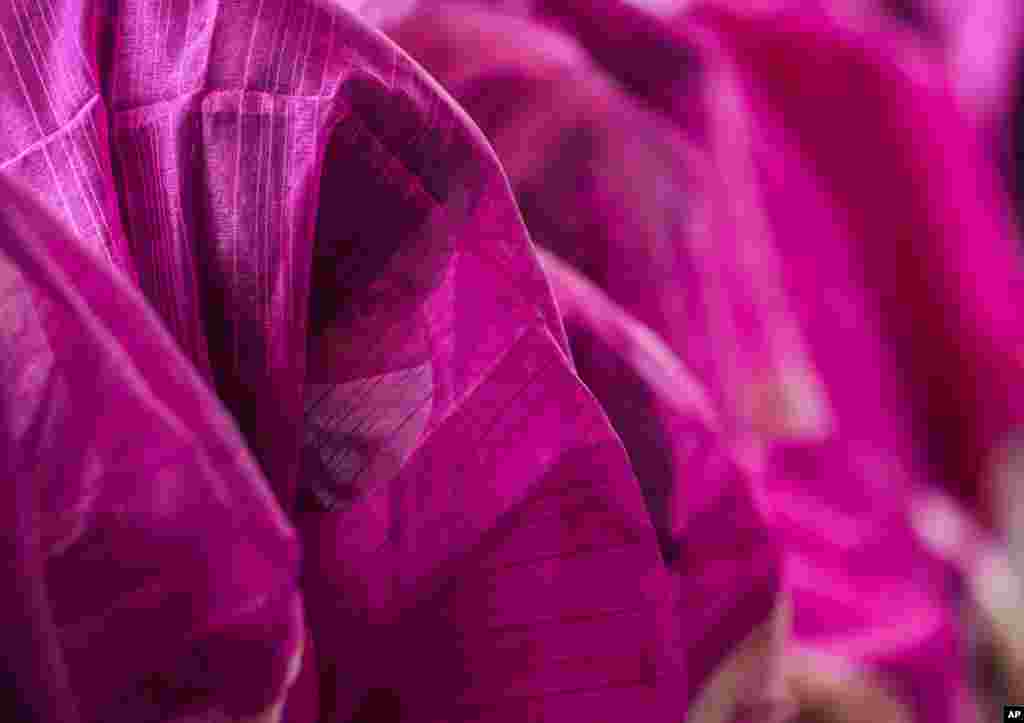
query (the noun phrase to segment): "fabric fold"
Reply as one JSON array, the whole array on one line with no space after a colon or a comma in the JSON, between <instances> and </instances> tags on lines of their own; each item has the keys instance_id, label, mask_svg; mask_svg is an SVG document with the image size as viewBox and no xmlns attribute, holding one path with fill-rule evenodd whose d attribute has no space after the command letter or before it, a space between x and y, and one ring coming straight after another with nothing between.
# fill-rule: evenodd
<instances>
[{"instance_id":1,"label":"fabric fold","mask_svg":"<svg viewBox=\"0 0 1024 723\"><path fill-rule=\"evenodd\" d=\"M92 254L21 187L4 180L2 222L4 348L3 465L11 496L3 543L12 580L4 588L12 641L5 656L14 694L24 706L11 720L148 720L197 708L237 716L259 712L283 698L288 666L299 650L302 622L296 537L231 423L137 293Z\"/></svg>"}]
</instances>

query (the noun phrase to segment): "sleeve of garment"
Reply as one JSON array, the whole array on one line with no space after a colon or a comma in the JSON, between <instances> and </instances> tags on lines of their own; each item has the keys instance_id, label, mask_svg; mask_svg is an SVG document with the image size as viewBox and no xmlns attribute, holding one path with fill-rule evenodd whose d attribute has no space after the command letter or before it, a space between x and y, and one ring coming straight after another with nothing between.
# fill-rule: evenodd
<instances>
[{"instance_id":1,"label":"sleeve of garment","mask_svg":"<svg viewBox=\"0 0 1024 723\"><path fill-rule=\"evenodd\" d=\"M187 715L199 720L240 720L279 705L299 653L303 622L297 589L297 541L232 424L138 294L90 252L23 189L4 181L0 214L0 437L5 519L3 527L6 695L15 695L10 720L56 721L164 721Z\"/></svg>"}]
</instances>

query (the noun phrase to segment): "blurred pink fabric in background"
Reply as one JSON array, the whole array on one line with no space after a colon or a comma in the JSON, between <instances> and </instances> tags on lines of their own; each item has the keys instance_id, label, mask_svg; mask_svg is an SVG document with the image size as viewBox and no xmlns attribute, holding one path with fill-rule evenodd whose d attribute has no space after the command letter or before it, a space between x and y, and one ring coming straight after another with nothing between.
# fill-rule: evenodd
<instances>
[{"instance_id":1,"label":"blurred pink fabric in background","mask_svg":"<svg viewBox=\"0 0 1024 723\"><path fill-rule=\"evenodd\" d=\"M486 16L465 3L407 18L392 35L443 81L491 137L511 177L534 240L552 247L667 335L692 334L677 346L684 358L700 354L741 369L724 385L732 414L762 438L764 500L789 551L789 579L794 588L795 639L801 648L871 670L917 719L972 720L966 641L960 628L958 583L966 573L920 538L913 511L933 483L948 489L988 520L998 459L1018 421L1017 268L1006 200L971 121L956 105L940 64L918 63L879 26L855 27L813 8L788 6L731 11L718 5L697 6L672 25L624 5L550 1L533 9L568 32L563 35L500 13ZM726 191L710 202L719 223L709 227L715 253L697 259L723 287L732 278L725 296L748 311L747 325L702 332L694 310L660 318L638 300L692 296L701 285L646 249L642 225L623 220L667 213L648 179L671 185L665 163L653 164L636 151L645 135L673 136L670 127L654 129L608 90L579 92L605 73L703 147L714 174L668 197L689 211L719 183ZM592 119L613 116L632 137L609 142L600 135L614 135ZM609 215L623 191L609 190L609 177L643 189ZM692 226L680 225L656 246L680 251ZM681 500L707 493L707 479L687 487L684 473L673 494ZM583 378L602 396L601 372L587 374L586 351L577 354ZM500 38L536 38L529 48ZM912 96L928 109L903 108ZM749 355L754 338L768 342ZM929 699L928 691L940 688L948 694ZM703 681L691 675L691 694Z\"/></svg>"}]
</instances>

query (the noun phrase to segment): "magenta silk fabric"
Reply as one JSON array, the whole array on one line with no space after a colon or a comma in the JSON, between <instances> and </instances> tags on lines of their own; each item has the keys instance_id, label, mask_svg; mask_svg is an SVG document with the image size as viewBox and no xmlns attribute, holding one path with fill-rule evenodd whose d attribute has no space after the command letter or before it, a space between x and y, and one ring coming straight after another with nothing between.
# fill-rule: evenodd
<instances>
[{"instance_id":1,"label":"magenta silk fabric","mask_svg":"<svg viewBox=\"0 0 1024 723\"><path fill-rule=\"evenodd\" d=\"M287 668L294 663L302 629L297 540L234 426L137 292L106 263L85 251L78 236L4 178L0 216L0 472L4 480L3 579L4 645L0 713L9 721L164 721L199 713L218 721L259 712L282 695Z\"/></svg>"},{"instance_id":2,"label":"magenta silk fabric","mask_svg":"<svg viewBox=\"0 0 1024 723\"><path fill-rule=\"evenodd\" d=\"M767 353L763 336L751 336L752 349L738 349L729 325L746 322L737 313L740 288L724 297L709 276L736 284L735 268L720 269L723 259L701 245L701 230L709 220L707 160L667 124L635 105L584 59L583 52L569 40L518 19L456 5L439 12L426 12L391 30L392 36L447 84L494 142L513 184L534 240L560 253L570 264L552 261L548 264L580 374L602 403L630 453L680 598L674 622L689 672L687 690L667 693L674 705L689 709L694 720L701 720L713 699L717 721L747 715L767 718L786 709L772 678L782 667L769 639L784 622L779 585L778 549L757 508L750 474L734 447L745 430L729 392L738 387L736 357L746 353L764 363ZM736 654L757 648L761 668L754 666L724 694L719 691L736 667ZM517 49L515 38L531 36L533 50ZM604 291L592 288L571 267L579 268Z\"/></svg>"},{"instance_id":3,"label":"magenta silk fabric","mask_svg":"<svg viewBox=\"0 0 1024 723\"><path fill-rule=\"evenodd\" d=\"M963 665L946 573L916 539L908 515L924 482L937 482L986 515L991 514L993 466L1020 416L1019 273L1005 201L970 121L959 112L940 72L895 57L889 38L836 24L823 14L783 4L731 10L712 3L679 18L672 29L625 6L606 3L599 14L579 3L551 1L545 4L607 68L622 68L619 80L686 124L693 94L678 78L630 72L642 53L653 68L667 68L689 43L705 47L688 85L725 76L733 79L734 134L721 136L731 155L744 160L757 202L744 213L764 216L785 267L786 285L828 395L834 429L822 443L777 444L768 472L770 503L790 546L796 640L871 665L922 719L966 720ZM941 688L950 694L938 700L929 692Z\"/></svg>"},{"instance_id":4,"label":"magenta silk fabric","mask_svg":"<svg viewBox=\"0 0 1024 723\"><path fill-rule=\"evenodd\" d=\"M895 389L882 395L907 413L906 425L928 466L927 473L990 521L999 491L991 489L993 456L1021 423L1021 274L1007 200L966 116L958 111L941 72L895 58L885 38L793 13L742 16L709 8L703 15L731 49L748 90L750 112L765 138L755 155L766 190L766 204L780 229L778 237L791 264L816 269L841 268L831 257L844 249L852 265L845 284L863 287L864 304L874 306L881 343L890 359L880 376L901 377L902 394ZM832 218L826 221L835 252L808 257L801 242L808 234L807 204L795 202L794 186L816 194ZM810 279L799 281L803 272L793 271L795 294L805 295L800 307L810 310L817 301ZM889 157L857 152L864 146L833 142L837 134L858 139L869 147L899 149ZM829 61L829 73L817 72L804 60L809 56ZM854 395L854 389L838 387L834 394ZM803 236L781 230L803 228Z\"/></svg>"},{"instance_id":5,"label":"magenta silk fabric","mask_svg":"<svg viewBox=\"0 0 1024 723\"><path fill-rule=\"evenodd\" d=\"M942 601L942 574L906 541L905 520L917 511L921 486L934 481L990 521L1002 493L996 486L1000 450L1021 418L1020 273L1006 203L973 122L959 111L941 73L895 58L886 39L795 13L748 17L709 10L704 16L736 59L746 86L750 112L761 138L754 151L765 202L790 272L790 284L837 418L836 451L783 450L777 460L785 477L803 477L804 499L825 500L842 515L818 518L833 533L829 553L813 552L794 568L795 635L820 648L855 651L876 665L912 700L923 719L973 719L956 698L966 699L956 666L961 635L948 617L928 604L911 614L921 596ZM823 599L815 570L829 560L837 562L862 592L873 581L872 606ZM853 634L866 612L874 638ZM938 685L951 694L942 703L929 695ZM801 514L809 506L799 503L788 514ZM832 297L830 305L821 304L823 290Z\"/></svg>"},{"instance_id":6,"label":"magenta silk fabric","mask_svg":"<svg viewBox=\"0 0 1024 723\"><path fill-rule=\"evenodd\" d=\"M733 195L751 195L742 186L769 182L763 156L806 157L826 197L843 213L832 225L850 227L846 241L860 255L861 276L852 282L866 286L886 318L883 338L898 358L917 416L915 433L938 470L935 477L988 520L992 514L992 493L986 489L990 455L1019 423L1022 366L1019 359L1021 275L1007 201L988 154L979 147L976 117L961 110L949 85L949 70L937 63L917 62L876 26L860 27L840 22L813 4L781 1L753 5L732 1L690 3L676 21L665 22L624 3L607 1L597 6L572 0L533 3L533 13L564 26L620 84L688 127L701 122L693 103L727 105L719 88L733 86L742 101L718 114L719 136L736 165L731 176L745 165L731 150L721 126L753 135L755 173L744 183L734 182ZM856 152L863 147L900 149L884 175L874 155ZM779 245L804 243L809 235L770 228ZM771 227L780 204L757 199ZM781 131L792 148L784 151L776 142ZM780 113L787 119L784 131L769 130L781 124ZM861 139L861 144L839 142L844 138ZM695 50L700 44L708 45L702 56Z\"/></svg>"},{"instance_id":7,"label":"magenta silk fabric","mask_svg":"<svg viewBox=\"0 0 1024 723\"><path fill-rule=\"evenodd\" d=\"M836 0L821 5L839 23L861 32L872 31L887 39L887 52L916 62L931 63L941 66L960 105L981 132L983 141L1004 171L1011 171L1004 165L1012 162L1010 116L1017 92L1014 87L1019 71L1019 58L1024 37L1024 7L1013 0L978 0L968 3L951 0Z\"/></svg>"},{"instance_id":8,"label":"magenta silk fabric","mask_svg":"<svg viewBox=\"0 0 1024 723\"><path fill-rule=\"evenodd\" d=\"M781 718L788 711L780 686L786 609L780 587L780 550L758 507L757 490L764 485L748 453L771 415L779 366L772 354L774 309L768 302L751 309L752 289L731 246L737 235L723 214L717 179L705 152L694 139L624 95L572 40L525 20L463 4L416 12L387 32L447 86L491 138L513 184L533 239L562 257L546 256L580 376L598 397L623 440L644 493L680 602L666 635L676 636L688 670L687 689L665 690L666 701L697 721ZM710 229L720 241L718 249L707 244ZM756 389L761 399L740 399Z\"/></svg>"},{"instance_id":9,"label":"magenta silk fabric","mask_svg":"<svg viewBox=\"0 0 1024 723\"><path fill-rule=\"evenodd\" d=\"M791 594L795 645L870 671L919 721L971 721L954 585L972 545L943 550L913 510L935 484L989 522L1000 456L1021 412L1020 277L1005 199L982 146L985 113L964 113L943 66L920 61L875 25L850 23L815 3L710 2L661 18L612 0L485 3L514 13L499 16L462 3L450 14L409 14L412 2L307 0L13 0L0 7L0 467L7 485L6 678L13 721L220 721L254 715L280 700L305 649L284 717L289 721L763 721L784 715L780 653ZM460 106L371 23L379 23L466 107Z\"/></svg>"},{"instance_id":10,"label":"magenta silk fabric","mask_svg":"<svg viewBox=\"0 0 1024 723\"><path fill-rule=\"evenodd\" d=\"M719 419L702 385L651 328L629 315L584 277L553 255L546 255L546 265L583 376L605 406L632 459L678 593L676 612L662 633L677 640L679 654L685 657L688 687L684 690L663 689L663 702L678 709L685 705L688 721L785 721L794 712L784 687L784 654L788 640L789 606L781 590L780 549L753 498L749 475L729 448Z\"/></svg>"},{"instance_id":11,"label":"magenta silk fabric","mask_svg":"<svg viewBox=\"0 0 1024 723\"><path fill-rule=\"evenodd\" d=\"M877 35L886 53L915 62L941 65L961 106L987 135L986 142L995 141L999 154L1008 153L1007 120L1017 92L1014 87L1024 35L1024 7L1013 0L873 0L773 0L757 4L732 0L731 6L739 12L811 11L828 16L829 21L861 33L867 32ZM702 4L691 0L627 0L631 5L667 17L686 12ZM514 0L510 0L503 5L515 5Z\"/></svg>"},{"instance_id":12,"label":"magenta silk fabric","mask_svg":"<svg viewBox=\"0 0 1024 723\"><path fill-rule=\"evenodd\" d=\"M766 504L789 549L788 579L794 594L795 643L869 671L920 720L971 720L964 643L958 631L954 571L919 539L912 511L934 481L988 518L991 513L994 466L1020 415L1019 273L1004 199L971 118L958 109L941 64L920 64L877 27L855 27L810 6L774 2L757 9L710 3L669 23L620 3L547 0L532 9L564 32L527 25L521 15L483 14L464 3L406 18L392 36L444 82L490 136L512 180L531 232L661 334L693 368L730 420L737 445L767 448L760 474ZM601 399L631 452L628 412L638 404L635 393L614 393L628 377L589 339L573 345L580 373ZM701 315L682 301L709 294L664 248L697 264L736 312L733 327L702 327ZM711 208L701 229L714 239L714 253L694 253L692 218L702 204ZM670 172L676 133L699 150L677 164L691 169L690 176ZM660 125L609 90L605 74L664 119ZM649 449L632 457L643 486L658 478ZM701 476L694 485L677 484L673 496L699 498L714 486ZM700 689L708 657L692 657L689 695ZM674 212L676 228L654 242L643 234ZM497 41L503 35L533 40L528 50ZM657 137L657 163L636 138Z\"/></svg>"},{"instance_id":13,"label":"magenta silk fabric","mask_svg":"<svg viewBox=\"0 0 1024 723\"><path fill-rule=\"evenodd\" d=\"M35 386L79 435L88 431L101 461L126 471L105 493L114 521L133 515L145 523L103 538L104 564L89 545L55 573L13 543L16 565L35 565L28 582L63 586L50 594L73 607L56 625L88 621L65 646L71 683L64 684L55 664L16 660L14 678L30 675L41 695L60 686L83 720L167 720L173 713L175 670L166 674L172 689L148 711L121 716L113 705L134 690L131 675L178 664L172 641L215 639L210 685L220 685L223 660L240 672L222 685L225 711L249 713L236 694L248 690L254 709L273 693L287 656L262 653L296 643L297 613L263 620L245 600L267 600L294 577L295 545L281 512L289 516L302 542L301 587L308 633L302 671L285 712L289 721L679 720L680 707L662 705L657 685L681 688L682 665L665 629L673 597L650 518L624 449L598 404L578 379L551 292L494 153L465 114L396 47L335 3L274 0L143 0L120 3L18 0L0 7L0 171L64 229L45 261L67 277L46 278L48 295L91 295L112 330L106 343L141 347L137 371L119 346L96 362L69 357L77 383ZM165 405L209 404L208 384L234 419L266 482L247 465L249 487L203 486L213 471L196 459L196 475L146 475L142 457L164 445L213 445L237 465L247 454L224 422L168 421ZM108 393L133 402L145 385L169 387L152 420L133 407L94 415ZM182 608L155 609L149 578L109 566L138 555L140 569L161 571L151 584ZM174 341L133 321L140 290ZM253 569L224 556L247 553L249 545L281 563ZM234 604L256 617L236 635L223 618ZM92 457L61 457L51 458L77 475L91 474ZM61 498L50 515L81 525L80 507ZM30 218L3 247L28 248L36 227ZM105 642L154 637L142 654ZM61 354L90 348L61 334ZM208 560L163 562L203 550ZM188 525L171 513L187 504ZM56 711L37 720L74 720Z\"/></svg>"}]
</instances>

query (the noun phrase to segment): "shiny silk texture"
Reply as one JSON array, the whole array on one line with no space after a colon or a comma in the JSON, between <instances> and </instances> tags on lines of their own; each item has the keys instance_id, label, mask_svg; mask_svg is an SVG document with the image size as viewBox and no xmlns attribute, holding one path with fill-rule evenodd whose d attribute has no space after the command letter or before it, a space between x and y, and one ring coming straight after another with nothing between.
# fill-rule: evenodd
<instances>
[{"instance_id":1,"label":"shiny silk texture","mask_svg":"<svg viewBox=\"0 0 1024 723\"><path fill-rule=\"evenodd\" d=\"M573 41L518 18L455 5L422 12L389 29L390 35L448 86L492 140L512 180L533 239L564 257L547 257L580 375L603 404L630 454L679 596L672 635L679 635L689 674L687 690L666 691L667 698L694 721L780 719L787 711L779 680L787 606L780 587L779 550L756 501L757 472L745 457L773 411L775 378L767 310L744 308L751 291L733 257L708 248L708 229L721 229L721 245L731 244L730 231L710 201L716 189L706 154L662 119L642 109L588 62ZM737 399L736 392L749 392L758 399ZM533 40L527 50L518 41L526 35Z\"/></svg>"},{"instance_id":2,"label":"shiny silk texture","mask_svg":"<svg viewBox=\"0 0 1024 723\"><path fill-rule=\"evenodd\" d=\"M3 582L0 586L4 617L3 689L0 712L9 721L247 721L283 696L288 668L296 663L302 626L298 581L298 541L232 423L138 293L105 262L85 250L80 238L6 178L0 181L0 467L4 481Z\"/></svg>"},{"instance_id":3,"label":"shiny silk texture","mask_svg":"<svg viewBox=\"0 0 1024 723\"><path fill-rule=\"evenodd\" d=\"M1015 159L1020 148L1019 120L1021 93L1021 54L1024 49L1024 6L1013 0L806 0L775 0L763 5L760 12L801 11L813 10L849 31L873 34L879 42L878 48L888 55L906 62L932 66L934 72L944 75L962 110L978 132L990 160L994 161L1017 199L1019 225L1021 190L1019 164ZM667 17L683 13L702 4L691 0L625 0L636 7ZM749 2L733 0L730 5L741 13L749 13L753 8Z\"/></svg>"},{"instance_id":4,"label":"shiny silk texture","mask_svg":"<svg viewBox=\"0 0 1024 723\"><path fill-rule=\"evenodd\" d=\"M1018 90L1015 86L1020 68L1019 58L1024 38L1024 7L1012 0L979 0L967 3L950 0L840 0L823 6L838 22L861 30L873 30L888 38L889 52L940 65L943 69L962 109L968 114L981 132L983 141L1003 172L1010 172L1014 151L1011 134L1010 117Z\"/></svg>"},{"instance_id":5,"label":"shiny silk texture","mask_svg":"<svg viewBox=\"0 0 1024 723\"><path fill-rule=\"evenodd\" d=\"M652 317L653 299L700 288L670 264L647 262L650 249L627 219L643 217L644 201L618 205L602 178L624 177L655 199L647 178L671 175L619 139L629 163L601 156L593 125L579 120L608 114L608 94L579 92L603 72L674 125L706 154L712 172L696 184L717 208L716 254L696 258L718 274L734 302L753 314L731 339L764 339L761 351L707 354L721 364L731 359L747 372L724 377L735 401L723 407L761 432L770 452L762 469L766 504L788 545L797 644L822 660L837 659L846 675L865 667L916 720L970 720L964 643L958 631L952 572L919 537L913 510L935 481L990 515L993 465L1019 414L1018 281L1005 205L970 122L963 120L936 66L917 67L892 51L891 37L843 25L823 13L782 3L753 10L707 4L668 23L621 4L548 0L533 9L568 33L524 29L521 18L497 17L469 22L465 5L443 12L408 19L392 35L448 85L491 137L515 185L530 230L671 340L685 328L693 337L677 344L684 359L731 336L720 327L702 340L698 314ZM612 413L599 379L614 367L604 361L589 375L584 352L577 355L581 373ZM616 120L635 135L670 134L643 124L618 101ZM502 33L533 38L541 53L492 48ZM804 361L790 308L811 350L812 363ZM691 206L695 201L677 185L672 200ZM693 662L692 695L706 659ZM624 229L619 247L609 250L607 238ZM650 200L649 215L665 213L664 205ZM782 400L782 405L749 403L749 399ZM821 386L828 391L824 410L818 409ZM714 197L714 176L726 191ZM539 194L534 179L549 181ZM685 231L674 236L677 254ZM588 67L587 52L602 70Z\"/></svg>"},{"instance_id":6,"label":"shiny silk texture","mask_svg":"<svg viewBox=\"0 0 1024 723\"><path fill-rule=\"evenodd\" d=\"M730 8L709 2L678 18L670 29L622 5L602 14L585 11L579 3L553 2L545 4L610 68L641 51L668 62L682 37L705 39L706 54L737 78L746 132L733 135L733 148L745 145L760 203L785 266L787 285L828 394L835 428L821 444L777 445L767 478L778 486L768 497L790 545L796 640L869 664L924 719L970 720L964 701L962 647L954 622L946 574L915 540L909 516L924 485L935 482L990 517L995 462L1020 416L1019 276L1005 201L971 123L959 112L941 73L894 58L889 39L833 23L828 17L795 7ZM656 76L619 75L657 106L668 109L686 96ZM713 78L714 63L704 62L699 72ZM929 694L938 686L950 694L939 700Z\"/></svg>"},{"instance_id":7,"label":"shiny silk texture","mask_svg":"<svg viewBox=\"0 0 1024 723\"><path fill-rule=\"evenodd\" d=\"M741 452L753 429L730 392L756 386L739 382L738 375L755 374L769 359L763 321L743 314L739 272L706 246L705 229L717 221L709 206L708 159L670 125L633 102L585 59L585 53L571 40L520 18L454 5L418 13L387 32L448 87L493 141L513 184L532 237L562 257L546 257L579 373L600 400L625 445L640 483L678 596L677 611L665 635L677 636L689 670L686 691L666 689L666 701L698 722L784 715L786 703L778 687L786 609L780 585L780 553L755 501L756 471L748 468ZM733 328L742 323L752 330L747 348L741 348Z\"/></svg>"},{"instance_id":8,"label":"shiny silk texture","mask_svg":"<svg viewBox=\"0 0 1024 723\"><path fill-rule=\"evenodd\" d=\"M923 564L900 563L892 552L902 534L897 499L902 497L915 520L926 483L938 483L987 521L996 521L1008 481L999 468L1011 433L1021 420L1020 271L1005 199L973 119L961 111L941 72L894 57L886 39L792 14L746 17L709 10L704 17L734 52L749 89L751 113L764 138L755 154L799 307L832 399L855 485L831 498L851 518L875 523L847 543L849 553L857 549L889 591L889 601L909 596L899 578L914 570L913 587L941 600L941 577ZM944 678L954 707L958 691L925 652L942 650L954 661L959 633L937 620L929 634L921 614L900 623L906 605L875 617L877 630L914 629L918 650L908 654L883 638L861 643L864 657L878 662L928 717L972 715L929 700L927 690ZM794 450L783 453L780 464L799 475L801 461L825 457ZM796 636L821 640L823 634L799 623L812 619L796 605ZM830 310L820 305L822 287L838 292ZM858 646L839 637L829 644L837 650ZM812 253L806 239L830 239L826 251L816 242ZM854 370L877 369L870 380ZM878 555L863 555L878 540ZM810 575L803 576L808 589L817 586Z\"/></svg>"},{"instance_id":9,"label":"shiny silk texture","mask_svg":"<svg viewBox=\"0 0 1024 723\"><path fill-rule=\"evenodd\" d=\"M278 689L282 657L263 654L296 638L297 616L264 619L243 602L266 597L293 579L295 546L282 511L302 542L301 590L308 629L303 666L285 712L287 721L366 721L678 720L679 713L656 696L659 683L678 688L684 671L663 631L673 595L636 477L606 416L576 374L555 302L498 162L480 132L444 92L394 45L337 4L307 0L131 0L120 3L18 0L0 7L0 172L63 229L44 274L50 296L91 294L108 326L102 370L89 354L100 320L79 345L69 332L58 337L77 383L35 385L58 419L76 419L76 435L89 431L100 459L127 471L106 493L113 525L126 517L139 523L81 548L89 572L51 572L17 535L11 559L32 569L25 584L55 584L71 609L43 632L66 632L67 681L57 663L18 657L13 674L40 694L61 688L82 721L167 720L174 714L172 688L147 711L120 717L109 707L135 689L131 676L177 664L172 642L215 636L211 686L226 660L244 672L223 685L227 713L249 714L236 695L244 685L255 708ZM167 388L165 405L195 406L211 388L231 414L266 481L243 465L234 495L205 481L220 468L184 457L197 471L149 476L137 458L162 445L214 445L238 465L248 454L227 425L185 418L164 433L168 412L144 418L133 395L144 385ZM64 480L92 474L97 462L74 449L49 455ZM133 321L140 291L173 339ZM51 517L84 524L73 498L52 501ZM3 248L33 248L31 218ZM248 545L281 563L248 571ZM256 618L233 638L232 604ZM108 393L129 407L93 416ZM111 564L137 557L150 578ZM152 589L175 600L178 607L150 607ZM164 564L165 555L196 556L201 548L210 558ZM36 720L70 721L70 714L53 712ZM127 652L128 637L154 642ZM125 345L146 359L130 367ZM188 504L188 525L173 513Z\"/></svg>"},{"instance_id":10,"label":"shiny silk texture","mask_svg":"<svg viewBox=\"0 0 1024 723\"><path fill-rule=\"evenodd\" d=\"M935 430L920 436L940 438L930 451L941 465L942 475L966 498L978 497L986 454L1017 420L1019 384L1003 385L1002 379L1020 379L1016 348L1020 334L1015 302L1021 278L1013 253L1006 203L963 115L956 112L942 72L929 65L902 62L887 37L830 22L827 17L784 2L742 11L728 3L697 4L675 23L678 30L701 27L711 32L741 75L753 129L767 124L765 105L786 113L787 133L799 139L799 152L810 158L829 193L843 203L844 223L857 231L851 243L862 251L867 283L894 318L886 335L908 365L906 378L933 393L930 404L917 399ZM623 7L617 13L584 13L575 3L551 2L551 12L577 18L573 27L598 56L611 55L615 47L601 18L615 14L621 27L630 9ZM672 82L653 73L622 77L655 102L671 103ZM902 148L897 173L883 174L871 155L854 153L863 146L838 142L843 138L859 139L870 148ZM652 41L635 49L666 60L673 55ZM874 239L903 238L902 244L884 244ZM809 60L829 61L827 69ZM650 29L648 17L636 22Z\"/></svg>"},{"instance_id":11,"label":"shiny silk texture","mask_svg":"<svg viewBox=\"0 0 1024 723\"><path fill-rule=\"evenodd\" d=\"M721 421L699 381L654 331L621 308L584 277L554 255L546 255L546 266L584 377L604 403L632 458L679 595L676 614L663 633L678 639L679 653L685 656L688 685L685 690L663 688L663 703L679 710L685 705L686 719L692 723L751 720L785 722L794 711L784 687L783 657L788 635L790 604L780 588L780 557L778 544L753 500L750 479L727 445Z\"/></svg>"}]
</instances>

